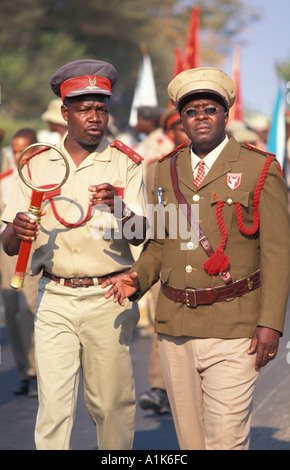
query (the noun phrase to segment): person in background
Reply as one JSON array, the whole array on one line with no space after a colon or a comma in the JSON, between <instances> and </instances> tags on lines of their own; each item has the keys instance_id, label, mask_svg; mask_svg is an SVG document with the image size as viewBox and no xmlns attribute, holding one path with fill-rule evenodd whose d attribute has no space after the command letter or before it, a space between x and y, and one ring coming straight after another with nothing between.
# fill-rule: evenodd
<instances>
[{"instance_id":1,"label":"person in background","mask_svg":"<svg viewBox=\"0 0 290 470\"><path fill-rule=\"evenodd\" d=\"M241 121L232 121L227 125L226 130L226 132L228 136L233 136L237 142L242 143L246 142L252 145L257 146L258 138L259 140L259 135L248 127L245 122Z\"/></svg>"},{"instance_id":2,"label":"person in background","mask_svg":"<svg viewBox=\"0 0 290 470\"><path fill-rule=\"evenodd\" d=\"M137 109L137 123L135 127L136 133L141 137L141 141L134 146L134 150L140 154L144 160L144 165L145 177L146 175L146 162L154 157L156 158L166 154L172 149L172 140L167 137L161 125L161 119L163 112L159 107L143 106Z\"/></svg>"},{"instance_id":3,"label":"person in background","mask_svg":"<svg viewBox=\"0 0 290 470\"><path fill-rule=\"evenodd\" d=\"M6 149L8 148L3 147L3 143L5 134L5 130L2 128L0 128L0 174L2 174L13 166L13 159L10 150L10 148Z\"/></svg>"},{"instance_id":4,"label":"person in background","mask_svg":"<svg viewBox=\"0 0 290 470\"><path fill-rule=\"evenodd\" d=\"M67 124L63 117L61 112L62 100L57 98L50 101L46 110L41 116L42 120L47 123L48 129L46 130L41 130L37 133L37 137L39 142L44 143L57 144L61 137L65 135L67 131Z\"/></svg>"},{"instance_id":5,"label":"person in background","mask_svg":"<svg viewBox=\"0 0 290 470\"><path fill-rule=\"evenodd\" d=\"M5 317L5 324L13 355L20 379L18 387L13 391L17 395L37 396L37 384L35 360L34 324L38 286L38 281L39 277L26 276L25 285L21 290L12 289L9 283L15 271L17 257L12 258L7 255L1 247L1 291ZM11 169L0 175L0 192L1 214L2 214L12 194L14 186L18 178L17 163L21 154L28 146L37 142L36 132L32 129L28 128L21 128L13 136L11 140L11 146L15 165ZM1 224L1 232L4 230L5 224Z\"/></svg>"}]
</instances>

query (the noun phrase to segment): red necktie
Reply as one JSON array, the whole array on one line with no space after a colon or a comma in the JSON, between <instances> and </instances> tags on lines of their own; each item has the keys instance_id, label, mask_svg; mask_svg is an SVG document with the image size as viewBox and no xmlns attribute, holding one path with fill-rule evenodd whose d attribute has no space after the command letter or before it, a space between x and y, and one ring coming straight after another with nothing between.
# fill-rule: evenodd
<instances>
[{"instance_id":1,"label":"red necktie","mask_svg":"<svg viewBox=\"0 0 290 470\"><path fill-rule=\"evenodd\" d=\"M197 190L200 186L205 176L205 171L204 162L205 161L201 160L198 165L198 170L196 178L194 180L194 184L196 187Z\"/></svg>"}]
</instances>

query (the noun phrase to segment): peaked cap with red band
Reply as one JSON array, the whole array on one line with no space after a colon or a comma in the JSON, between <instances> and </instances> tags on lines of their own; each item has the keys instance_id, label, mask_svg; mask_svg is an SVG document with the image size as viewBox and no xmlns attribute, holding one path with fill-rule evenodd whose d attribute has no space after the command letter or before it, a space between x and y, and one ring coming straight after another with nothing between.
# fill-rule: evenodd
<instances>
[{"instance_id":1,"label":"peaked cap with red band","mask_svg":"<svg viewBox=\"0 0 290 470\"><path fill-rule=\"evenodd\" d=\"M50 84L53 92L63 100L67 97L71 97L89 94L100 94L110 96L112 87L113 87L117 79L117 72L113 65L106 62L95 60L79 60L66 64L57 70L50 80Z\"/></svg>"}]
</instances>

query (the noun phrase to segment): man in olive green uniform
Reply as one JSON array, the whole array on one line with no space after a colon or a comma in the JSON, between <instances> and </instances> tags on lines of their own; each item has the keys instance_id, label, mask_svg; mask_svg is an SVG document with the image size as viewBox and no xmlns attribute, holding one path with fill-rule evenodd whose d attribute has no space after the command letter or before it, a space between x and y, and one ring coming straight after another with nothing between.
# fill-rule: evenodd
<instances>
[{"instance_id":1,"label":"man in olive green uniform","mask_svg":"<svg viewBox=\"0 0 290 470\"><path fill-rule=\"evenodd\" d=\"M289 289L289 220L286 201L286 187L275 158L226 136L225 129L228 119L228 112L235 99L235 88L231 78L218 69L198 68L183 72L174 78L168 88L170 98L180 115L186 134L192 139L190 147L177 150L159 162L155 176L155 204L176 208L178 220L187 217L197 241L191 236L186 240L179 230L174 237L169 217L165 217L165 236L157 235L157 229L138 260L132 267L129 274L117 276L102 285L114 284L105 296L114 295L114 301L122 304L123 299L137 292L141 295L161 277L161 288L157 304L155 328L158 333L159 349L166 386L179 443L181 449L248 449L253 393L258 370L274 359L277 353L279 337L282 333ZM197 204L199 209L199 220L194 209Z\"/></svg>"},{"instance_id":2,"label":"man in olive green uniform","mask_svg":"<svg viewBox=\"0 0 290 470\"><path fill-rule=\"evenodd\" d=\"M47 194L43 207L41 224L36 224L25 214L30 203L31 191L21 180L8 203L1 219L8 224L2 235L3 249L10 255L17 254L22 240L35 240L31 269L34 276L43 268L43 275L40 280L35 328L35 343L39 396L39 407L36 424L35 437L37 449L69 449L71 432L75 414L79 374L82 367L85 401L89 413L96 425L99 449L130 449L133 443L135 406L134 385L129 346L132 332L138 320L138 311L129 300L123 308L105 300L100 283L111 274L128 269L134 261L133 254L144 239L145 211L144 189L141 164L142 158L119 141L110 144L105 136L109 113L109 95L118 75L115 68L106 62L85 60L67 64L57 71L51 79L52 90L63 99L62 114L68 125L68 132L58 145L69 163L69 177L57 193ZM59 183L64 176L64 162L60 155L53 150L42 152L29 160L22 172L27 180L30 173L33 186Z\"/></svg>"}]
</instances>

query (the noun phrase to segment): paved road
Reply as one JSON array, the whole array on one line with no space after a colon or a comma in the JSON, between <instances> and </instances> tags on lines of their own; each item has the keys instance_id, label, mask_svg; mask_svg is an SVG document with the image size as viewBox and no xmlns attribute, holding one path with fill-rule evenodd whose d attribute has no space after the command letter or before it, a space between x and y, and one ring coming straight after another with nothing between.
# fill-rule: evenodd
<instances>
[{"instance_id":1,"label":"paved road","mask_svg":"<svg viewBox=\"0 0 290 470\"><path fill-rule=\"evenodd\" d=\"M285 332L281 340L277 358L260 372L255 393L251 440L251 450L290 450L290 302L289 300ZM1 357L0 378L0 450L34 450L33 434L35 418L37 410L37 398L19 397L14 396L13 390L17 383L18 379L4 325L0 330ZM157 416L149 411L144 411L137 407L136 420L136 430L134 444L134 450L179 450L171 415ZM97 445L94 426L85 409L82 397L82 390L80 390L78 404L77 414L72 435L72 450L95 450ZM136 329L132 344L132 353L137 395L148 389L147 369L151 345L151 338L141 336Z\"/></svg>"}]
</instances>

